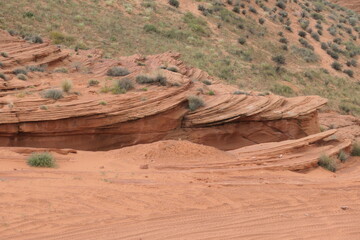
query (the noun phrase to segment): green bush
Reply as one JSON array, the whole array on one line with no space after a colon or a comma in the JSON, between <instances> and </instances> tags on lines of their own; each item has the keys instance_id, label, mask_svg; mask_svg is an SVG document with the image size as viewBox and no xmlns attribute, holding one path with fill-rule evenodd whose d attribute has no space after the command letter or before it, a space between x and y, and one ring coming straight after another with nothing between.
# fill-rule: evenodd
<instances>
[{"instance_id":1,"label":"green bush","mask_svg":"<svg viewBox=\"0 0 360 240\"><path fill-rule=\"evenodd\" d=\"M125 76L131 73L125 68L119 67L113 67L111 68L107 71L107 75L110 76Z\"/></svg>"},{"instance_id":2,"label":"green bush","mask_svg":"<svg viewBox=\"0 0 360 240\"><path fill-rule=\"evenodd\" d=\"M331 66L332 68L338 71L341 71L342 69L342 64L340 64L340 63L336 61L332 63Z\"/></svg>"},{"instance_id":3,"label":"green bush","mask_svg":"<svg viewBox=\"0 0 360 240\"><path fill-rule=\"evenodd\" d=\"M286 4L284 2L280 1L279 0L276 4L276 6L284 10L286 8Z\"/></svg>"},{"instance_id":4,"label":"green bush","mask_svg":"<svg viewBox=\"0 0 360 240\"><path fill-rule=\"evenodd\" d=\"M281 43L288 44L288 39L287 39L284 37L283 37L279 39L280 44Z\"/></svg>"},{"instance_id":5,"label":"green bush","mask_svg":"<svg viewBox=\"0 0 360 240\"><path fill-rule=\"evenodd\" d=\"M7 56L9 55L5 52L1 52L0 55L5 58L9 57Z\"/></svg>"},{"instance_id":6,"label":"green bush","mask_svg":"<svg viewBox=\"0 0 360 240\"><path fill-rule=\"evenodd\" d=\"M192 96L188 97L189 110L194 111L201 107L205 106L204 102L200 97L196 96Z\"/></svg>"},{"instance_id":7,"label":"green bush","mask_svg":"<svg viewBox=\"0 0 360 240\"><path fill-rule=\"evenodd\" d=\"M203 80L205 81L201 81L206 85L212 85L212 82L208 80Z\"/></svg>"},{"instance_id":8,"label":"green bush","mask_svg":"<svg viewBox=\"0 0 360 240\"><path fill-rule=\"evenodd\" d=\"M180 4L178 0L169 0L168 2L170 5L175 7L178 8Z\"/></svg>"},{"instance_id":9,"label":"green bush","mask_svg":"<svg viewBox=\"0 0 360 240\"><path fill-rule=\"evenodd\" d=\"M143 30L144 28L145 32L149 32L147 33L153 32L158 33L159 31L155 25L150 24L146 24L145 26L144 24Z\"/></svg>"},{"instance_id":10,"label":"green bush","mask_svg":"<svg viewBox=\"0 0 360 240\"><path fill-rule=\"evenodd\" d=\"M70 92L71 88L72 90L73 84L71 80L64 80L61 85L63 92L67 92L66 93Z\"/></svg>"},{"instance_id":11,"label":"green bush","mask_svg":"<svg viewBox=\"0 0 360 240\"><path fill-rule=\"evenodd\" d=\"M304 60L309 63L311 63L318 62L319 60L318 54L317 56L314 52L314 51L311 50L306 48L299 48L295 46L292 46L291 49L294 55L301 57Z\"/></svg>"},{"instance_id":12,"label":"green bush","mask_svg":"<svg viewBox=\"0 0 360 240\"><path fill-rule=\"evenodd\" d=\"M298 34L299 36L305 38L307 34L305 31L299 31Z\"/></svg>"},{"instance_id":13,"label":"green bush","mask_svg":"<svg viewBox=\"0 0 360 240\"><path fill-rule=\"evenodd\" d=\"M325 52L328 52L326 53L332 57L332 58L336 60L339 59L339 55L335 52L329 49Z\"/></svg>"},{"instance_id":14,"label":"green bush","mask_svg":"<svg viewBox=\"0 0 360 240\"><path fill-rule=\"evenodd\" d=\"M336 172L337 167L336 160L324 154L320 156L318 161L318 165L332 172Z\"/></svg>"},{"instance_id":15,"label":"green bush","mask_svg":"<svg viewBox=\"0 0 360 240\"><path fill-rule=\"evenodd\" d=\"M27 80L27 76L23 74L18 74L17 77L20 81L21 80L26 81Z\"/></svg>"},{"instance_id":16,"label":"green bush","mask_svg":"<svg viewBox=\"0 0 360 240\"><path fill-rule=\"evenodd\" d=\"M312 32L311 37L317 41L320 41L320 37L319 34L315 33L313 33Z\"/></svg>"},{"instance_id":17,"label":"green bush","mask_svg":"<svg viewBox=\"0 0 360 240\"><path fill-rule=\"evenodd\" d=\"M235 6L232 11L236 13L240 13L240 8L236 6Z\"/></svg>"},{"instance_id":18,"label":"green bush","mask_svg":"<svg viewBox=\"0 0 360 240\"><path fill-rule=\"evenodd\" d=\"M94 79L92 79L88 81L88 86L97 86L99 83L99 81Z\"/></svg>"},{"instance_id":19,"label":"green bush","mask_svg":"<svg viewBox=\"0 0 360 240\"><path fill-rule=\"evenodd\" d=\"M265 19L264 18L260 18L259 21L259 22L261 25L265 23Z\"/></svg>"},{"instance_id":20,"label":"green bush","mask_svg":"<svg viewBox=\"0 0 360 240\"><path fill-rule=\"evenodd\" d=\"M286 63L286 60L284 56L283 55L280 55L272 57L272 59L275 63L280 64L282 65Z\"/></svg>"},{"instance_id":21,"label":"green bush","mask_svg":"<svg viewBox=\"0 0 360 240\"><path fill-rule=\"evenodd\" d=\"M360 144L359 142L355 142L352 147L352 150L351 155L354 156L360 156Z\"/></svg>"},{"instance_id":22,"label":"green bush","mask_svg":"<svg viewBox=\"0 0 360 240\"><path fill-rule=\"evenodd\" d=\"M55 167L55 160L51 153L45 152L41 152L37 153L33 153L32 156L31 154L27 160L27 164L30 166L35 167Z\"/></svg>"},{"instance_id":23,"label":"green bush","mask_svg":"<svg viewBox=\"0 0 360 240\"><path fill-rule=\"evenodd\" d=\"M18 68L18 69L13 70L13 72L15 75L22 74L27 75L27 70L26 70L22 68Z\"/></svg>"},{"instance_id":24,"label":"green bush","mask_svg":"<svg viewBox=\"0 0 360 240\"><path fill-rule=\"evenodd\" d=\"M43 72L45 71L45 67L41 66L36 66L32 65L34 66L27 66L26 69L27 71L32 72Z\"/></svg>"},{"instance_id":25,"label":"green bush","mask_svg":"<svg viewBox=\"0 0 360 240\"><path fill-rule=\"evenodd\" d=\"M250 6L249 7L249 11L254 13L257 14L257 11L254 7Z\"/></svg>"},{"instance_id":26,"label":"green bush","mask_svg":"<svg viewBox=\"0 0 360 240\"><path fill-rule=\"evenodd\" d=\"M57 89L48 89L43 92L43 97L45 98L57 100L63 98L63 92L61 90Z\"/></svg>"},{"instance_id":27,"label":"green bush","mask_svg":"<svg viewBox=\"0 0 360 240\"><path fill-rule=\"evenodd\" d=\"M354 72L352 70L348 69L346 70L343 71L343 72L348 75L348 76L352 78L353 76L354 78Z\"/></svg>"},{"instance_id":28,"label":"green bush","mask_svg":"<svg viewBox=\"0 0 360 240\"><path fill-rule=\"evenodd\" d=\"M134 85L131 79L126 78L124 79L118 80L116 83L116 85L122 89L126 90L127 91L133 89L134 89Z\"/></svg>"},{"instance_id":29,"label":"green bush","mask_svg":"<svg viewBox=\"0 0 360 240\"><path fill-rule=\"evenodd\" d=\"M68 73L68 72L67 68L57 68L53 71L56 73Z\"/></svg>"},{"instance_id":30,"label":"green bush","mask_svg":"<svg viewBox=\"0 0 360 240\"><path fill-rule=\"evenodd\" d=\"M338 155L338 157L341 162L345 162L348 158L348 156L345 151L341 150Z\"/></svg>"},{"instance_id":31,"label":"green bush","mask_svg":"<svg viewBox=\"0 0 360 240\"><path fill-rule=\"evenodd\" d=\"M165 77L160 74L159 74L155 76L155 77L147 75L138 75L136 78L136 82L140 84L158 84L164 86L167 84L167 80L166 77Z\"/></svg>"},{"instance_id":32,"label":"green bush","mask_svg":"<svg viewBox=\"0 0 360 240\"><path fill-rule=\"evenodd\" d=\"M246 43L246 39L244 38L239 38L238 41L241 45L244 45Z\"/></svg>"},{"instance_id":33,"label":"green bush","mask_svg":"<svg viewBox=\"0 0 360 240\"><path fill-rule=\"evenodd\" d=\"M166 68L166 69L173 72L178 72L179 70L177 67L173 66L169 67Z\"/></svg>"},{"instance_id":34,"label":"green bush","mask_svg":"<svg viewBox=\"0 0 360 240\"><path fill-rule=\"evenodd\" d=\"M4 80L7 80L7 77L2 73L0 73L0 78Z\"/></svg>"}]
</instances>

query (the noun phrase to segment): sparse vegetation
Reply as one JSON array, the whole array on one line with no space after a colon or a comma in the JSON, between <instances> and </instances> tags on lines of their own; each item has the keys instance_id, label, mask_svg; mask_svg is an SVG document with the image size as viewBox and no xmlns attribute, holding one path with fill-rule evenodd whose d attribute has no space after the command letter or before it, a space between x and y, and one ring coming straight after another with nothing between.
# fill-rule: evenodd
<instances>
[{"instance_id":1,"label":"sparse vegetation","mask_svg":"<svg viewBox=\"0 0 360 240\"><path fill-rule=\"evenodd\" d=\"M95 86L99 85L99 81L94 79L92 79L88 81L88 86Z\"/></svg>"},{"instance_id":2,"label":"sparse vegetation","mask_svg":"<svg viewBox=\"0 0 360 240\"><path fill-rule=\"evenodd\" d=\"M123 79L116 81L116 86L127 91L128 91L134 88L134 85L131 79L126 78L124 79Z\"/></svg>"},{"instance_id":3,"label":"sparse vegetation","mask_svg":"<svg viewBox=\"0 0 360 240\"><path fill-rule=\"evenodd\" d=\"M166 77L165 77L160 74L158 74L154 76L146 75L138 75L136 78L136 82L140 84L156 84L164 86L167 84L167 80Z\"/></svg>"},{"instance_id":4,"label":"sparse vegetation","mask_svg":"<svg viewBox=\"0 0 360 240\"><path fill-rule=\"evenodd\" d=\"M55 167L55 159L51 153L47 152L37 152L39 153L35 153L31 154L27 160L27 164L30 166L35 167L39 167L50 168Z\"/></svg>"},{"instance_id":5,"label":"sparse vegetation","mask_svg":"<svg viewBox=\"0 0 360 240\"><path fill-rule=\"evenodd\" d=\"M244 45L246 43L246 39L244 38L239 38L238 41L241 45Z\"/></svg>"},{"instance_id":6,"label":"sparse vegetation","mask_svg":"<svg viewBox=\"0 0 360 240\"><path fill-rule=\"evenodd\" d=\"M73 86L73 84L71 80L64 80L61 85L63 92L68 93L69 93Z\"/></svg>"},{"instance_id":7,"label":"sparse vegetation","mask_svg":"<svg viewBox=\"0 0 360 240\"><path fill-rule=\"evenodd\" d=\"M360 156L360 144L359 142L355 142L352 147L351 155L354 156Z\"/></svg>"},{"instance_id":8,"label":"sparse vegetation","mask_svg":"<svg viewBox=\"0 0 360 240\"><path fill-rule=\"evenodd\" d=\"M188 97L189 110L194 111L201 107L205 106L205 103L204 102L200 97L196 96L192 96Z\"/></svg>"},{"instance_id":9,"label":"sparse vegetation","mask_svg":"<svg viewBox=\"0 0 360 240\"><path fill-rule=\"evenodd\" d=\"M125 76L131 73L125 68L121 67L114 67L110 68L107 72L107 75L110 76L115 76L113 77L120 76Z\"/></svg>"},{"instance_id":10,"label":"sparse vegetation","mask_svg":"<svg viewBox=\"0 0 360 240\"><path fill-rule=\"evenodd\" d=\"M318 165L332 172L336 172L337 168L336 160L324 154L320 156L318 161Z\"/></svg>"},{"instance_id":11,"label":"sparse vegetation","mask_svg":"<svg viewBox=\"0 0 360 240\"><path fill-rule=\"evenodd\" d=\"M272 59L275 63L280 64L282 65L286 63L286 60L284 56L282 55L279 55L272 57Z\"/></svg>"},{"instance_id":12,"label":"sparse vegetation","mask_svg":"<svg viewBox=\"0 0 360 240\"><path fill-rule=\"evenodd\" d=\"M168 1L170 5L175 7L178 8L180 4L178 0L170 0Z\"/></svg>"},{"instance_id":13,"label":"sparse vegetation","mask_svg":"<svg viewBox=\"0 0 360 240\"><path fill-rule=\"evenodd\" d=\"M13 70L13 74L17 75L20 74L27 75L27 73L28 73L26 69L20 68Z\"/></svg>"},{"instance_id":14,"label":"sparse vegetation","mask_svg":"<svg viewBox=\"0 0 360 240\"><path fill-rule=\"evenodd\" d=\"M336 61L332 63L331 66L332 68L338 71L341 71L342 69L342 64L340 64L340 63Z\"/></svg>"},{"instance_id":15,"label":"sparse vegetation","mask_svg":"<svg viewBox=\"0 0 360 240\"><path fill-rule=\"evenodd\" d=\"M5 58L9 57L7 56L9 55L5 52L1 52L0 55Z\"/></svg>"},{"instance_id":16,"label":"sparse vegetation","mask_svg":"<svg viewBox=\"0 0 360 240\"><path fill-rule=\"evenodd\" d=\"M7 80L6 76L4 75L6 74L0 73L0 78L4 80Z\"/></svg>"},{"instance_id":17,"label":"sparse vegetation","mask_svg":"<svg viewBox=\"0 0 360 240\"><path fill-rule=\"evenodd\" d=\"M23 74L18 74L17 77L20 81L21 80L26 81L27 80L27 76Z\"/></svg>"},{"instance_id":18,"label":"sparse vegetation","mask_svg":"<svg viewBox=\"0 0 360 240\"><path fill-rule=\"evenodd\" d=\"M338 155L338 157L341 162L345 162L348 158L349 157L344 150L341 150Z\"/></svg>"},{"instance_id":19,"label":"sparse vegetation","mask_svg":"<svg viewBox=\"0 0 360 240\"><path fill-rule=\"evenodd\" d=\"M44 98L47 98L57 100L63 98L63 92L61 90L57 89L47 89L49 90L45 90L42 94Z\"/></svg>"}]
</instances>

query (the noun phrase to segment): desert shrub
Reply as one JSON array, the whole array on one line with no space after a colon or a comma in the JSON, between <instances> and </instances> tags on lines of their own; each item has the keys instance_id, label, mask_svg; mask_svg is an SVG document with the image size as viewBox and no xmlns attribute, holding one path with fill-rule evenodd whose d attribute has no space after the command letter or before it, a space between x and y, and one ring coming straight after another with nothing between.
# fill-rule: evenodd
<instances>
[{"instance_id":1,"label":"desert shrub","mask_svg":"<svg viewBox=\"0 0 360 240\"><path fill-rule=\"evenodd\" d=\"M63 94L62 90L56 89L49 89L44 91L43 92L43 97L45 98L57 100L63 98Z\"/></svg>"},{"instance_id":2,"label":"desert shrub","mask_svg":"<svg viewBox=\"0 0 360 240\"><path fill-rule=\"evenodd\" d=\"M145 24L143 28L145 32L149 32L147 33L153 32L158 33L159 31L155 25L151 24Z\"/></svg>"},{"instance_id":3,"label":"desert shrub","mask_svg":"<svg viewBox=\"0 0 360 240\"><path fill-rule=\"evenodd\" d=\"M271 89L272 92L278 95L286 96L290 96L294 93L292 89L288 86L279 84L275 84Z\"/></svg>"},{"instance_id":4,"label":"desert shrub","mask_svg":"<svg viewBox=\"0 0 360 240\"><path fill-rule=\"evenodd\" d=\"M230 5L234 4L233 3L233 1L231 0L227 0L227 3Z\"/></svg>"},{"instance_id":5,"label":"desert shrub","mask_svg":"<svg viewBox=\"0 0 360 240\"><path fill-rule=\"evenodd\" d=\"M166 68L166 69L173 72L178 72L179 70L177 67L173 66L169 67Z\"/></svg>"},{"instance_id":6,"label":"desert shrub","mask_svg":"<svg viewBox=\"0 0 360 240\"><path fill-rule=\"evenodd\" d=\"M354 77L354 72L352 70L349 69L342 71L350 77Z\"/></svg>"},{"instance_id":7,"label":"desert shrub","mask_svg":"<svg viewBox=\"0 0 360 240\"><path fill-rule=\"evenodd\" d=\"M188 105L190 110L193 111L194 111L201 107L205 106L205 103L204 102L200 97L196 96L192 96L188 97Z\"/></svg>"},{"instance_id":8,"label":"desert shrub","mask_svg":"<svg viewBox=\"0 0 360 240\"><path fill-rule=\"evenodd\" d=\"M20 81L21 80L26 81L27 80L27 76L23 74L18 74L17 77Z\"/></svg>"},{"instance_id":9,"label":"desert shrub","mask_svg":"<svg viewBox=\"0 0 360 240\"><path fill-rule=\"evenodd\" d=\"M288 17L288 13L285 11L281 11L278 13L280 17L281 16L283 18L284 18Z\"/></svg>"},{"instance_id":10,"label":"desert shrub","mask_svg":"<svg viewBox=\"0 0 360 240\"><path fill-rule=\"evenodd\" d=\"M283 37L279 39L279 42L286 44L288 44L288 40L285 38Z\"/></svg>"},{"instance_id":11,"label":"desert shrub","mask_svg":"<svg viewBox=\"0 0 360 240\"><path fill-rule=\"evenodd\" d=\"M348 158L348 156L345 151L341 150L338 155L338 159L342 162L345 162Z\"/></svg>"},{"instance_id":12,"label":"desert shrub","mask_svg":"<svg viewBox=\"0 0 360 240\"><path fill-rule=\"evenodd\" d=\"M318 30L317 33L322 36L323 34L322 30Z\"/></svg>"},{"instance_id":13,"label":"desert shrub","mask_svg":"<svg viewBox=\"0 0 360 240\"><path fill-rule=\"evenodd\" d=\"M4 65L1 61L0 63L0 67L1 69Z\"/></svg>"},{"instance_id":14,"label":"desert shrub","mask_svg":"<svg viewBox=\"0 0 360 240\"><path fill-rule=\"evenodd\" d=\"M212 85L212 82L208 80L203 80L205 81L201 81L206 85Z\"/></svg>"},{"instance_id":15,"label":"desert shrub","mask_svg":"<svg viewBox=\"0 0 360 240\"><path fill-rule=\"evenodd\" d=\"M299 31L298 34L299 36L305 38L307 34L305 31Z\"/></svg>"},{"instance_id":16,"label":"desert shrub","mask_svg":"<svg viewBox=\"0 0 360 240\"><path fill-rule=\"evenodd\" d=\"M136 82L140 84L158 84L164 86L167 84L167 80L166 77L165 77L160 74L159 74L155 76L143 75L138 75L136 78Z\"/></svg>"},{"instance_id":17,"label":"desert shrub","mask_svg":"<svg viewBox=\"0 0 360 240\"><path fill-rule=\"evenodd\" d=\"M118 80L116 83L117 86L121 88L126 90L126 91L130 90L134 88L134 84L131 79L126 78L124 79Z\"/></svg>"},{"instance_id":18,"label":"desert shrub","mask_svg":"<svg viewBox=\"0 0 360 240\"><path fill-rule=\"evenodd\" d=\"M169 0L168 2L170 5L175 7L178 8L180 4L178 0Z\"/></svg>"},{"instance_id":19,"label":"desert shrub","mask_svg":"<svg viewBox=\"0 0 360 240\"><path fill-rule=\"evenodd\" d=\"M18 68L18 69L13 70L13 72L15 75L22 74L27 75L27 70L22 68Z\"/></svg>"},{"instance_id":20,"label":"desert shrub","mask_svg":"<svg viewBox=\"0 0 360 240\"><path fill-rule=\"evenodd\" d=\"M285 65L286 60L284 56L282 55L279 55L272 57L272 59L275 63L283 65L284 63Z\"/></svg>"},{"instance_id":21,"label":"desert shrub","mask_svg":"<svg viewBox=\"0 0 360 240\"><path fill-rule=\"evenodd\" d=\"M231 10L236 13L240 13L240 8L237 6L236 6Z\"/></svg>"},{"instance_id":22,"label":"desert shrub","mask_svg":"<svg viewBox=\"0 0 360 240\"><path fill-rule=\"evenodd\" d=\"M286 4L284 2L280 1L276 3L276 6L282 9L285 9L286 8Z\"/></svg>"},{"instance_id":23,"label":"desert shrub","mask_svg":"<svg viewBox=\"0 0 360 240\"><path fill-rule=\"evenodd\" d=\"M289 26L285 26L285 29L290 32L293 32L292 28Z\"/></svg>"},{"instance_id":24,"label":"desert shrub","mask_svg":"<svg viewBox=\"0 0 360 240\"><path fill-rule=\"evenodd\" d=\"M257 14L257 11L254 7L250 6L249 7L249 11L254 13Z\"/></svg>"},{"instance_id":25,"label":"desert shrub","mask_svg":"<svg viewBox=\"0 0 360 240\"><path fill-rule=\"evenodd\" d=\"M265 19L261 18L260 17L259 22L261 25L265 23Z\"/></svg>"},{"instance_id":26,"label":"desert shrub","mask_svg":"<svg viewBox=\"0 0 360 240\"><path fill-rule=\"evenodd\" d=\"M348 67L353 66L353 67L357 67L357 61L354 59L351 60L346 62L346 64Z\"/></svg>"},{"instance_id":27,"label":"desert shrub","mask_svg":"<svg viewBox=\"0 0 360 240\"><path fill-rule=\"evenodd\" d=\"M352 147L351 155L354 156L360 156L360 144L359 142L355 142Z\"/></svg>"},{"instance_id":28,"label":"desert shrub","mask_svg":"<svg viewBox=\"0 0 360 240\"><path fill-rule=\"evenodd\" d=\"M288 51L288 46L286 45L282 45L281 48L282 49L286 51Z\"/></svg>"},{"instance_id":29,"label":"desert shrub","mask_svg":"<svg viewBox=\"0 0 360 240\"><path fill-rule=\"evenodd\" d=\"M210 90L210 92L209 90L207 94L210 95L215 95L215 92L212 90Z\"/></svg>"},{"instance_id":30,"label":"desert shrub","mask_svg":"<svg viewBox=\"0 0 360 240\"><path fill-rule=\"evenodd\" d=\"M342 69L342 64L340 64L340 63L336 61L332 63L331 66L332 68L338 71L341 71Z\"/></svg>"},{"instance_id":31,"label":"desert shrub","mask_svg":"<svg viewBox=\"0 0 360 240\"><path fill-rule=\"evenodd\" d=\"M313 19L318 20L323 20L324 18L321 14L317 13L312 13L311 16Z\"/></svg>"},{"instance_id":32,"label":"desert shrub","mask_svg":"<svg viewBox=\"0 0 360 240\"><path fill-rule=\"evenodd\" d=\"M43 72L45 71L45 67L41 66L37 66L33 65L31 66L27 66L26 69L27 71L32 72Z\"/></svg>"},{"instance_id":33,"label":"desert shrub","mask_svg":"<svg viewBox=\"0 0 360 240\"><path fill-rule=\"evenodd\" d=\"M4 80L7 80L7 77L2 73L0 73L0 78Z\"/></svg>"},{"instance_id":34,"label":"desert shrub","mask_svg":"<svg viewBox=\"0 0 360 240\"><path fill-rule=\"evenodd\" d=\"M299 48L295 46L292 46L291 49L294 54L295 55L300 57L305 60L305 61L309 63L313 63L319 61L319 57L311 50L306 48Z\"/></svg>"},{"instance_id":35,"label":"desert shrub","mask_svg":"<svg viewBox=\"0 0 360 240\"><path fill-rule=\"evenodd\" d=\"M321 43L321 47L323 50L327 50L328 49L328 45L324 42Z\"/></svg>"},{"instance_id":36,"label":"desert shrub","mask_svg":"<svg viewBox=\"0 0 360 240\"><path fill-rule=\"evenodd\" d=\"M241 45L244 45L246 43L246 39L244 38L239 38L238 41Z\"/></svg>"},{"instance_id":37,"label":"desert shrub","mask_svg":"<svg viewBox=\"0 0 360 240\"><path fill-rule=\"evenodd\" d=\"M311 37L317 41L320 41L320 38L318 34L317 33L313 33L312 32Z\"/></svg>"},{"instance_id":38,"label":"desert shrub","mask_svg":"<svg viewBox=\"0 0 360 240\"><path fill-rule=\"evenodd\" d=\"M99 81L94 79L92 79L88 81L88 86L97 86L99 83Z\"/></svg>"},{"instance_id":39,"label":"desert shrub","mask_svg":"<svg viewBox=\"0 0 360 240\"><path fill-rule=\"evenodd\" d=\"M100 101L99 104L104 106L108 104L107 103L106 101Z\"/></svg>"},{"instance_id":40,"label":"desert shrub","mask_svg":"<svg viewBox=\"0 0 360 240\"><path fill-rule=\"evenodd\" d=\"M306 30L308 27L310 23L309 20L305 19L301 19L300 18L299 23L302 29Z\"/></svg>"},{"instance_id":41,"label":"desert shrub","mask_svg":"<svg viewBox=\"0 0 360 240\"><path fill-rule=\"evenodd\" d=\"M242 91L236 90L238 91L234 91L233 94L236 95L249 95L249 93L244 91Z\"/></svg>"},{"instance_id":42,"label":"desert shrub","mask_svg":"<svg viewBox=\"0 0 360 240\"><path fill-rule=\"evenodd\" d=\"M30 166L35 167L55 167L55 159L51 153L45 152L37 152L39 153L35 153L31 154L27 160L27 164Z\"/></svg>"},{"instance_id":43,"label":"desert shrub","mask_svg":"<svg viewBox=\"0 0 360 240\"><path fill-rule=\"evenodd\" d=\"M284 36L283 32L279 31L281 32L278 32L278 34L280 37L284 37Z\"/></svg>"},{"instance_id":44,"label":"desert shrub","mask_svg":"<svg viewBox=\"0 0 360 240\"><path fill-rule=\"evenodd\" d=\"M111 68L107 71L107 75L110 76L125 76L131 73L125 68L119 67L113 67Z\"/></svg>"},{"instance_id":45,"label":"desert shrub","mask_svg":"<svg viewBox=\"0 0 360 240\"><path fill-rule=\"evenodd\" d=\"M300 37L299 41L303 46L309 49L314 50L314 47L308 43L305 39L301 38Z\"/></svg>"},{"instance_id":46,"label":"desert shrub","mask_svg":"<svg viewBox=\"0 0 360 240\"><path fill-rule=\"evenodd\" d=\"M325 52L328 52L326 53L332 57L332 58L336 60L339 59L339 55L335 52L329 49Z\"/></svg>"},{"instance_id":47,"label":"desert shrub","mask_svg":"<svg viewBox=\"0 0 360 240\"><path fill-rule=\"evenodd\" d=\"M343 43L342 42L342 39L340 38L337 38L333 39L333 42L339 44Z\"/></svg>"},{"instance_id":48,"label":"desert shrub","mask_svg":"<svg viewBox=\"0 0 360 240\"><path fill-rule=\"evenodd\" d=\"M43 43L43 39L39 36L35 35L33 36L29 36L25 39L33 43L41 44Z\"/></svg>"},{"instance_id":49,"label":"desert shrub","mask_svg":"<svg viewBox=\"0 0 360 240\"><path fill-rule=\"evenodd\" d=\"M245 15L246 15L247 10L246 12L246 10L242 10L242 14Z\"/></svg>"},{"instance_id":50,"label":"desert shrub","mask_svg":"<svg viewBox=\"0 0 360 240\"><path fill-rule=\"evenodd\" d=\"M50 38L54 44L63 44L68 46L72 45L75 41L75 38L71 36L68 36L62 33L58 32L51 32L50 34Z\"/></svg>"},{"instance_id":51,"label":"desert shrub","mask_svg":"<svg viewBox=\"0 0 360 240\"><path fill-rule=\"evenodd\" d=\"M71 80L64 80L61 84L61 85L63 92L66 92L67 93L72 89L73 85L73 84Z\"/></svg>"},{"instance_id":52,"label":"desert shrub","mask_svg":"<svg viewBox=\"0 0 360 240\"><path fill-rule=\"evenodd\" d=\"M347 20L349 20L349 24L352 26L356 26L357 22L357 19L354 17L352 17Z\"/></svg>"},{"instance_id":53,"label":"desert shrub","mask_svg":"<svg viewBox=\"0 0 360 240\"><path fill-rule=\"evenodd\" d=\"M324 154L320 156L318 160L318 165L332 172L335 172L337 168L336 160Z\"/></svg>"},{"instance_id":54,"label":"desert shrub","mask_svg":"<svg viewBox=\"0 0 360 240\"><path fill-rule=\"evenodd\" d=\"M68 73L68 72L67 68L57 68L53 71L56 73Z\"/></svg>"},{"instance_id":55,"label":"desert shrub","mask_svg":"<svg viewBox=\"0 0 360 240\"><path fill-rule=\"evenodd\" d=\"M7 56L9 55L5 52L1 52L0 55L5 58L9 57Z\"/></svg>"},{"instance_id":56,"label":"desert shrub","mask_svg":"<svg viewBox=\"0 0 360 240\"><path fill-rule=\"evenodd\" d=\"M333 36L335 36L337 33L337 31L335 27L333 26L332 26L327 29L329 33Z\"/></svg>"}]
</instances>

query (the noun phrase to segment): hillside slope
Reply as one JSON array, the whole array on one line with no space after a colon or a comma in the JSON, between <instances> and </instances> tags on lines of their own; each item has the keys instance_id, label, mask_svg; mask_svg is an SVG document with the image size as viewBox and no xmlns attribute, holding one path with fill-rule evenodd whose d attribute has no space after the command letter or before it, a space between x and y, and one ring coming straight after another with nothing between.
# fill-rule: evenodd
<instances>
[{"instance_id":1,"label":"hillside slope","mask_svg":"<svg viewBox=\"0 0 360 240\"><path fill-rule=\"evenodd\" d=\"M28 0L0 1L0 27L8 30L13 34L19 34L29 40L36 40L35 35L51 39L53 43L79 49L91 47L102 49L108 57L137 54L157 54L172 50L182 54L182 59L190 65L201 69L228 82L233 83L246 90L270 91L284 96L307 95L320 95L329 99L331 108L347 113L360 114L359 80L360 72L357 63L360 50L359 41L359 15L350 10L322 0L317 1L297 0L293 1L257 0L235 1L237 0L221 1L209 0L200 2L191 0L181 1L178 8L169 5L167 0L155 1L148 0L114 1L84 1L80 0L35 2ZM0 62L5 60L0 55Z\"/></svg>"}]
</instances>

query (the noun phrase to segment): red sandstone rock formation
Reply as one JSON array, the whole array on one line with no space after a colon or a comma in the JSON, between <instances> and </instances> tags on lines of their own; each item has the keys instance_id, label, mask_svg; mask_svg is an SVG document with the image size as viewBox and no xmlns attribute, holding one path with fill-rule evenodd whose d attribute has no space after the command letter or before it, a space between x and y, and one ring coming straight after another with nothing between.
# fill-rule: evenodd
<instances>
[{"instance_id":1,"label":"red sandstone rock formation","mask_svg":"<svg viewBox=\"0 0 360 240\"><path fill-rule=\"evenodd\" d=\"M189 67L179 60L179 54L169 52L157 55L144 57L139 55L123 57L118 60L102 59L101 52L95 50L81 51L77 53L51 45L47 42L42 44L32 44L4 32L0 32L0 50L9 54L7 58L0 56L3 65L0 72L6 75L6 80L0 79L1 96L0 101L0 146L13 146L71 148L87 150L103 150L167 139L182 139L213 146L226 150L234 149L252 144L301 138L319 132L317 110L326 103L326 100L317 96L286 98L270 94L263 96L257 93L233 94L235 87L218 83L218 81L199 69ZM107 70L114 66L121 66L128 69L131 73L124 77L117 77L113 79L128 78L134 80L135 89L119 95L100 92L101 86L111 86L113 80L106 76ZM58 88L64 79L70 79L74 85L73 91L58 101L41 98L41 92L46 89ZM159 73L165 76L168 81L167 86L147 85L135 84L135 76L144 73L152 74ZM27 81L20 80L11 72L15 69L32 65L47 65L46 72L30 72ZM187 98L191 95L197 95L204 99L205 106L192 112L187 108ZM87 87L88 79L98 79L100 86ZM178 73L159 68L164 65L177 67ZM59 67L67 68L70 73L57 73L52 70ZM211 80L213 85L203 85L202 80ZM208 91L213 91L216 95L208 95ZM100 104L103 100L107 105Z\"/></svg>"}]
</instances>

